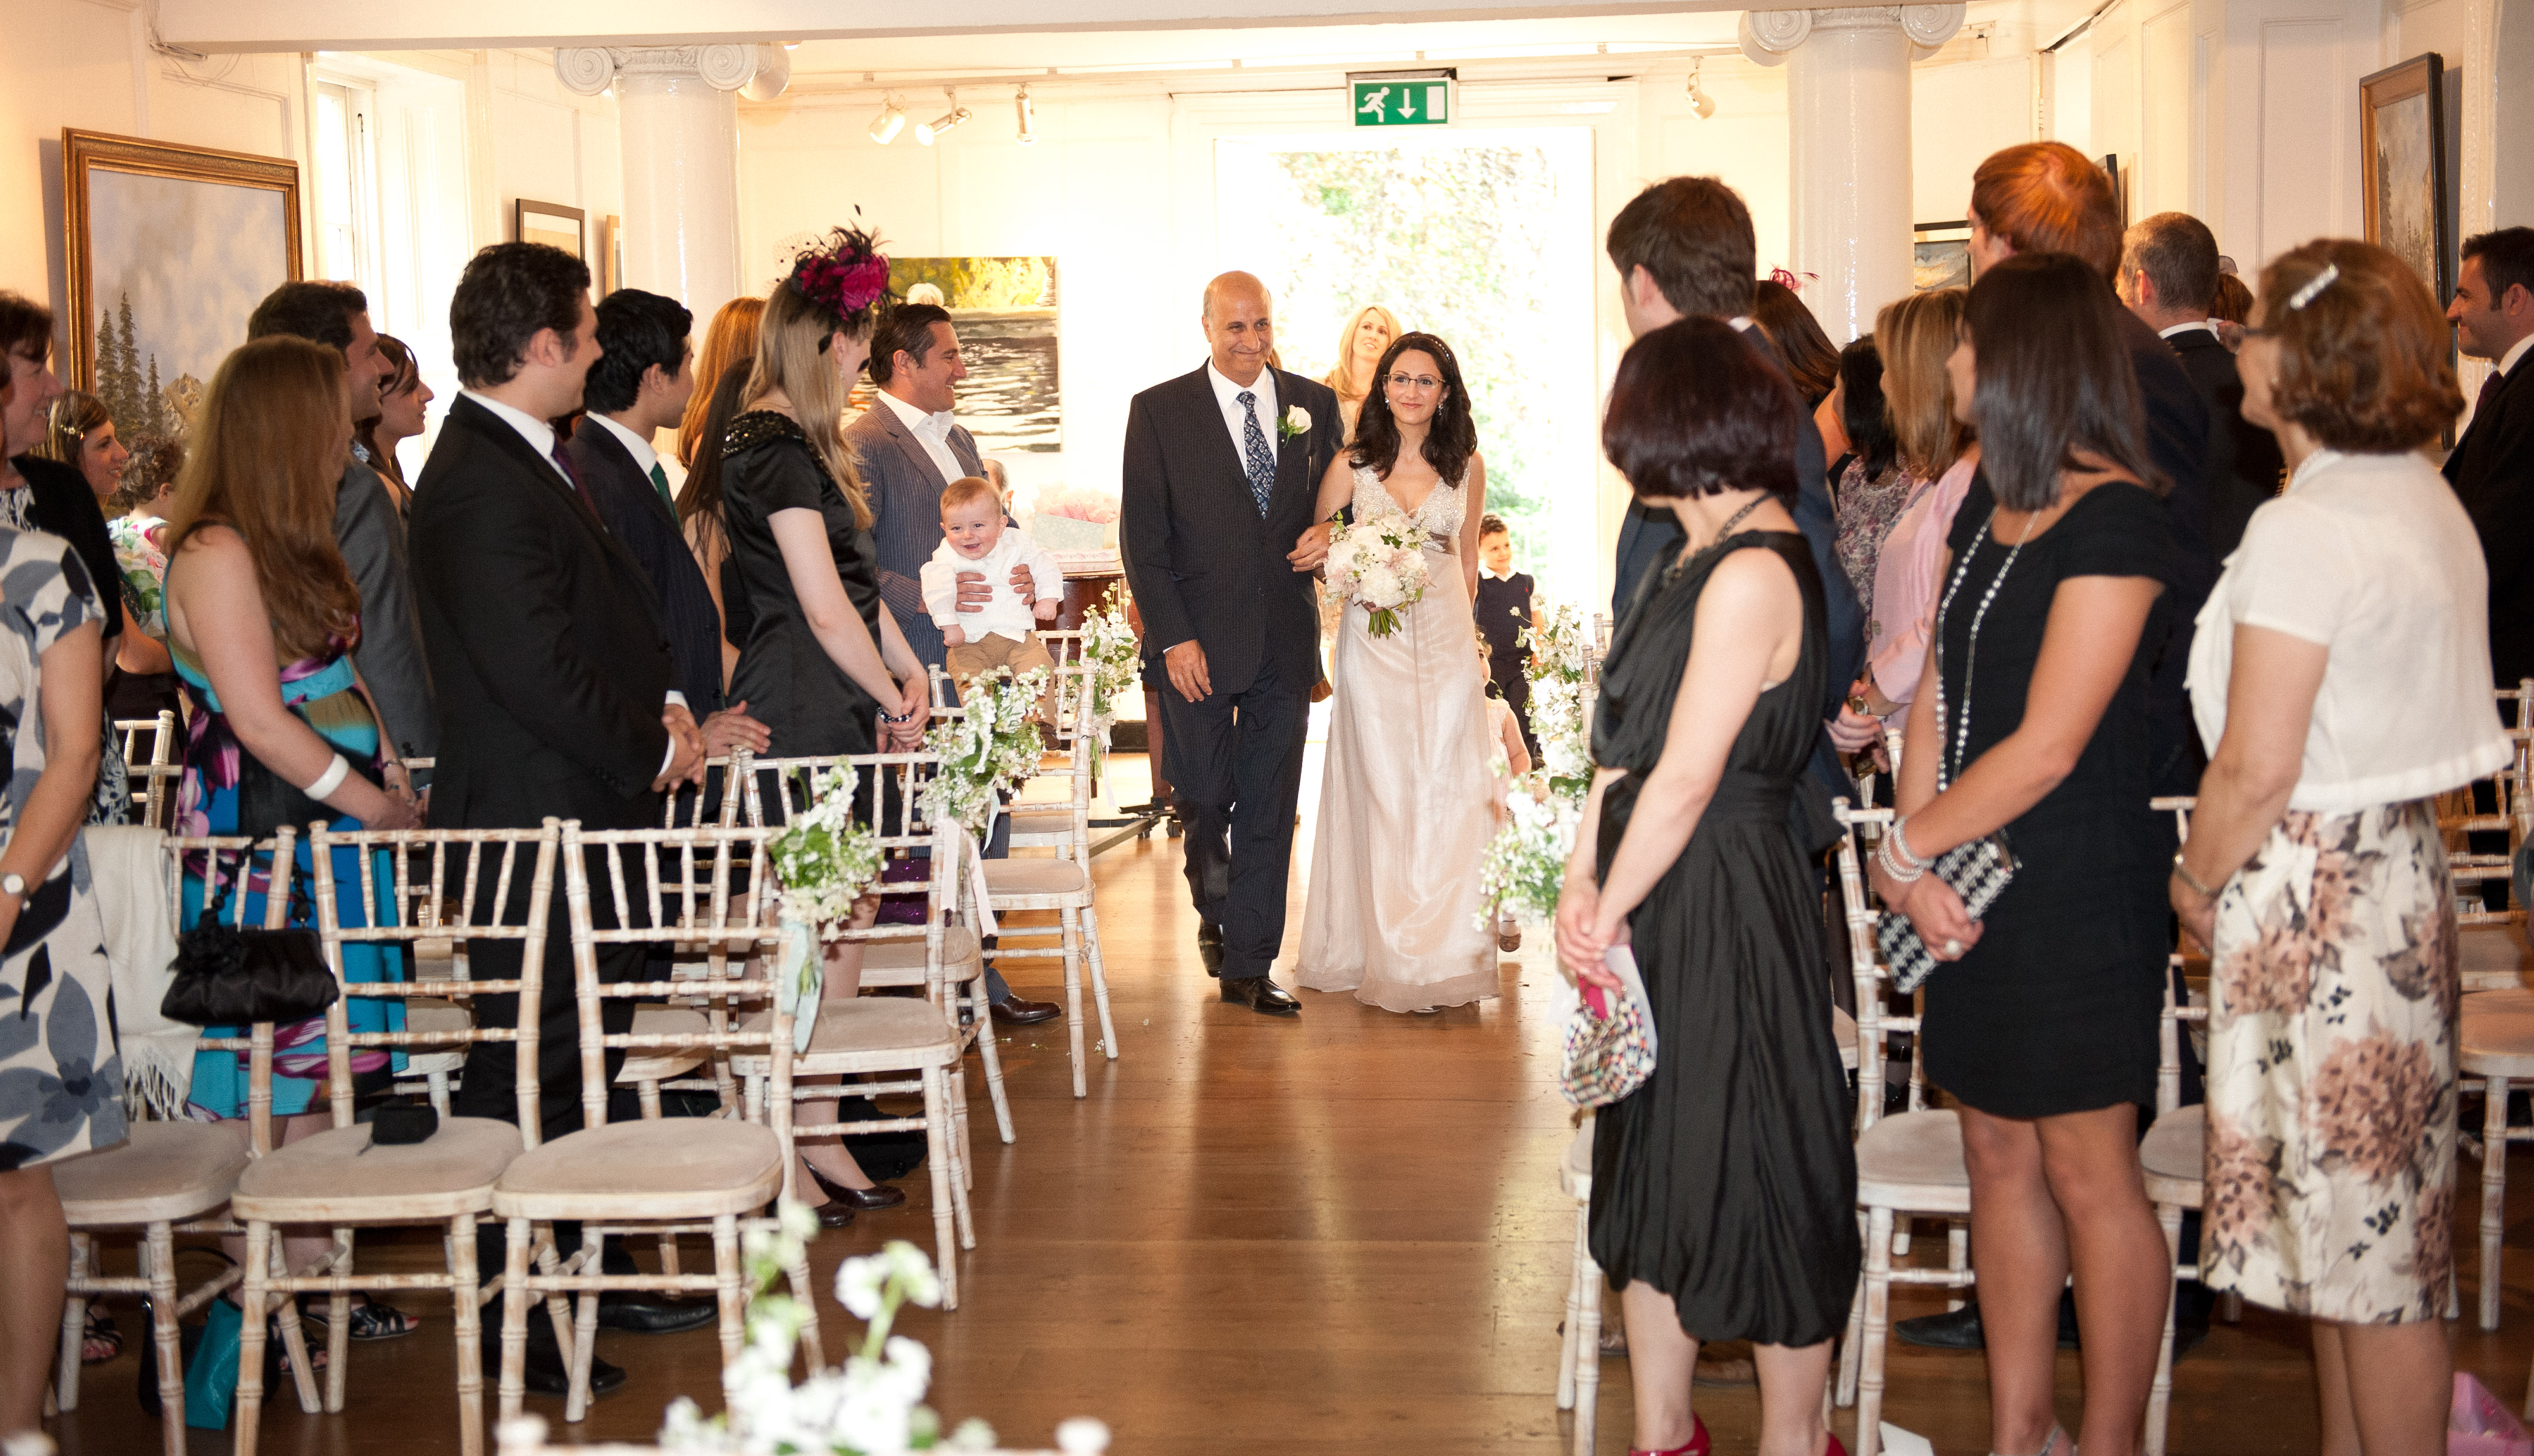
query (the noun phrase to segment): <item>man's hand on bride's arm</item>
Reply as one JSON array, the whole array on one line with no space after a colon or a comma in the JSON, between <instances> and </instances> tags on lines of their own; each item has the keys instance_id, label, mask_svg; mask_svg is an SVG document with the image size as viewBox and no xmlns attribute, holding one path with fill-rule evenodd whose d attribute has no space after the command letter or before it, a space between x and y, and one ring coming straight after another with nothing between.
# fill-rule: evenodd
<instances>
[{"instance_id":1,"label":"man's hand on bride's arm","mask_svg":"<svg viewBox=\"0 0 2534 1456\"><path fill-rule=\"evenodd\" d=\"M1297 547L1288 557L1297 573L1307 573L1318 571L1324 565L1333 535L1333 523L1325 520L1306 529L1297 539Z\"/></svg>"},{"instance_id":2,"label":"man's hand on bride's arm","mask_svg":"<svg viewBox=\"0 0 2534 1456\"><path fill-rule=\"evenodd\" d=\"M1210 679L1204 650L1198 640L1192 638L1167 648L1164 654L1165 669L1173 686L1189 703L1198 702L1210 695Z\"/></svg>"}]
</instances>

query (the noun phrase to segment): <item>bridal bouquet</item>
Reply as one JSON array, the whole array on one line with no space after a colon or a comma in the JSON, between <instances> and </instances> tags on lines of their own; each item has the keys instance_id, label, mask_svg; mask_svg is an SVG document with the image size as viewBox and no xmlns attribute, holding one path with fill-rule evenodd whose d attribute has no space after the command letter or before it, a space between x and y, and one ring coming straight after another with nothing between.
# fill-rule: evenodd
<instances>
[{"instance_id":1,"label":"bridal bouquet","mask_svg":"<svg viewBox=\"0 0 2534 1456\"><path fill-rule=\"evenodd\" d=\"M786 1270L801 1265L807 1241L818 1231L814 1216L803 1205L786 1200L772 1226L752 1226L746 1235L745 1263L753 1292L743 1351L724 1370L725 1412L707 1420L692 1398L681 1397L668 1407L658 1438L663 1451L702 1456L888 1456L923 1450L989 1450L996 1444L991 1427L973 1418L945 1436L935 1414L922 1403L930 1382L931 1357L921 1342L889 1333L895 1314L907 1303L937 1308L942 1293L938 1276L921 1248L893 1240L874 1256L846 1259L837 1271L836 1300L869 1326L862 1346L837 1368L813 1369L798 1387L790 1377L799 1332L816 1317L814 1308L770 1291ZM1077 1417L1058 1426L1056 1442L1064 1453L1094 1456L1106 1449L1110 1431L1098 1421Z\"/></svg>"},{"instance_id":2,"label":"bridal bouquet","mask_svg":"<svg viewBox=\"0 0 2534 1456\"><path fill-rule=\"evenodd\" d=\"M1000 796L1037 773L1046 747L1032 712L1050 678L1042 667L1016 677L1005 667L971 678L962 691L962 713L935 719L926 734L926 752L940 756L941 767L921 791L926 812L935 819L954 819L979 835L987 834Z\"/></svg>"},{"instance_id":3,"label":"bridal bouquet","mask_svg":"<svg viewBox=\"0 0 2534 1456\"><path fill-rule=\"evenodd\" d=\"M1402 514L1388 513L1358 518L1354 524L1335 534L1325 562L1327 576L1350 599L1369 608L1368 630L1373 637L1388 637L1400 629L1400 611L1420 599L1427 583L1421 536Z\"/></svg>"}]
</instances>

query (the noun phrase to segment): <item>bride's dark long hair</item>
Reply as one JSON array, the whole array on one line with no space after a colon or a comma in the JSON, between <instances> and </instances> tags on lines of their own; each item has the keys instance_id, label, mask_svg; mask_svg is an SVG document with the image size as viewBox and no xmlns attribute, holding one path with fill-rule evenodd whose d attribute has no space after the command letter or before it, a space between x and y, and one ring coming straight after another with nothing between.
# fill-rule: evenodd
<instances>
[{"instance_id":1,"label":"bride's dark long hair","mask_svg":"<svg viewBox=\"0 0 2534 1456\"><path fill-rule=\"evenodd\" d=\"M1369 466L1386 479L1396 463L1401 441L1398 425L1387 399L1387 382L1398 360L1407 352L1423 352L1435 360L1445 387L1421 448L1422 456L1445 484L1458 484L1478 444L1474 417L1457 360L1449 345L1432 334L1418 332L1399 336L1383 354L1374 374L1373 387L1363 400L1350 455L1354 466Z\"/></svg>"}]
</instances>

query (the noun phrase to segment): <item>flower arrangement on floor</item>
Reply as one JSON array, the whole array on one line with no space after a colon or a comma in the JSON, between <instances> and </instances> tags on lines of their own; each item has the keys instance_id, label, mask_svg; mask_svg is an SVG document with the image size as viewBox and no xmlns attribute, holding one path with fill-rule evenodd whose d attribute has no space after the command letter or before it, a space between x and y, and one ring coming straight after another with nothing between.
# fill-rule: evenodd
<instances>
[{"instance_id":1,"label":"flower arrangement on floor","mask_svg":"<svg viewBox=\"0 0 2534 1456\"><path fill-rule=\"evenodd\" d=\"M1086 727L1105 750L1109 733L1116 721L1117 703L1122 695L1139 690L1141 679L1141 646L1121 608L1114 603L1086 615L1082 627L1082 661L1092 677L1092 720Z\"/></svg>"},{"instance_id":2,"label":"flower arrangement on floor","mask_svg":"<svg viewBox=\"0 0 2534 1456\"><path fill-rule=\"evenodd\" d=\"M1050 679L1048 671L1040 667L1015 677L1006 666L970 678L961 693L962 712L935 719L926 736L926 752L940 756L941 767L920 791L926 812L936 820L956 820L981 837L988 832L1002 796L1037 773L1046 745L1031 715Z\"/></svg>"},{"instance_id":3,"label":"flower arrangement on floor","mask_svg":"<svg viewBox=\"0 0 2534 1456\"><path fill-rule=\"evenodd\" d=\"M1529 650L1530 715L1540 749L1538 765L1510 784L1505 819L1489 845L1481 867L1481 883L1491 902L1521 920L1538 924L1552 919L1593 775L1588 723L1589 665L1584 623L1574 606L1561 604L1538 612L1523 637ZM1481 912L1481 928L1490 928L1491 917ZM1496 771L1506 771L1500 752Z\"/></svg>"},{"instance_id":4,"label":"flower arrangement on floor","mask_svg":"<svg viewBox=\"0 0 2534 1456\"><path fill-rule=\"evenodd\" d=\"M862 1345L838 1368L813 1369L797 1387L790 1376L801 1329L816 1316L814 1308L771 1291L818 1229L814 1215L806 1206L786 1200L772 1224L750 1227L743 1253L753 1291L743 1351L724 1370L725 1412L707 1419L690 1397L670 1404L657 1439L664 1450L694 1456L894 1456L924 1450L989 1450L996 1439L985 1422L971 1419L944 1437L936 1415L922 1403L930 1382L931 1355L919 1341L890 1334L895 1314L906 1304L937 1308L942 1294L939 1280L926 1253L910 1243L892 1240L875 1255L844 1260L836 1275L836 1300L868 1326ZM1097 1420L1076 1418L1057 1427L1056 1445L1069 1456L1096 1456L1108 1446L1109 1430Z\"/></svg>"},{"instance_id":5,"label":"flower arrangement on floor","mask_svg":"<svg viewBox=\"0 0 2534 1456\"><path fill-rule=\"evenodd\" d=\"M767 854L776 878L781 929L777 978L778 997L794 1019L796 1052L809 1049L823 989L823 957L816 948L824 934L846 924L865 891L881 877L884 856L873 832L853 818L858 774L842 761L834 768L811 770L808 804L767 840Z\"/></svg>"},{"instance_id":6,"label":"flower arrangement on floor","mask_svg":"<svg viewBox=\"0 0 2534 1456\"><path fill-rule=\"evenodd\" d=\"M1401 628L1401 611L1420 600L1428 581L1422 549L1422 536L1402 514L1393 512L1358 517L1354 524L1336 532L1325 561L1326 578L1339 585L1348 599L1369 608L1368 630L1373 637L1388 637Z\"/></svg>"}]
</instances>

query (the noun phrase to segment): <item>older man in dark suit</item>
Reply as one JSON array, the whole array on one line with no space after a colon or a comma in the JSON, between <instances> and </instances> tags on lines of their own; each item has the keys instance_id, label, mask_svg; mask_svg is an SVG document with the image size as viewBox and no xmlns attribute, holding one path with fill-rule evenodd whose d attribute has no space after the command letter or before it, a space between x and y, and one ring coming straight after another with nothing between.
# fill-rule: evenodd
<instances>
[{"instance_id":1,"label":"older man in dark suit","mask_svg":"<svg viewBox=\"0 0 2534 1456\"><path fill-rule=\"evenodd\" d=\"M2274 436L2242 416L2244 391L2234 355L2220 340L2208 317L2208 303L2216 294L2220 256L2214 236L2199 218L2171 211L2148 217L2127 231L2115 283L2124 305L2172 348L2207 408L2208 432L2202 464L2208 500L2210 556L2219 563L2234 551L2254 511L2277 494L2283 485L2283 457Z\"/></svg>"},{"instance_id":2,"label":"older man in dark suit","mask_svg":"<svg viewBox=\"0 0 2534 1456\"><path fill-rule=\"evenodd\" d=\"M2466 431L2443 469L2470 516L2481 540L2489 576L2491 647L2496 682L2509 684L2534 674L2534 381L2526 356L2534 347L2534 229L2518 225L2466 239L2454 297L2448 311L2464 354L2491 361L2495 367L2482 386Z\"/></svg>"},{"instance_id":3,"label":"older man in dark suit","mask_svg":"<svg viewBox=\"0 0 2534 1456\"><path fill-rule=\"evenodd\" d=\"M657 601L640 566L603 524L564 445L547 422L580 407L585 374L598 352L585 265L547 245L508 242L481 250L463 272L450 309L453 351L462 387L417 483L411 525L412 566L425 641L446 709L429 820L434 827L532 827L551 816L602 830L656 825L664 788L696 777L703 743L676 682ZM578 1029L570 938L551 934L546 941L538 1072L547 1140L581 1126ZM506 1042L472 1045L453 1110L464 1116L513 1120L514 1048ZM690 1327L712 1318L710 1304L615 1293L600 1314L609 1326L647 1332ZM545 1322L530 1320L529 1388L563 1395L567 1377ZM515 941L476 941L469 950L476 974L496 980L516 976L522 950ZM601 949L601 979L629 980L642 965L641 945ZM501 1268L505 1232L494 1222L479 1231L479 1268ZM511 997L478 997L476 1013L496 1025L517 1014ZM633 1003L608 1001L602 1018L610 1033L631 1027ZM597 1392L623 1384L623 1370L599 1361L590 1378ZM549 913L555 926L567 924L560 875ZM497 1361L496 1322L488 1316L486 1361ZM517 881L510 916L517 916L530 887ZM623 1056L611 1050L604 1062L611 1081Z\"/></svg>"},{"instance_id":4,"label":"older man in dark suit","mask_svg":"<svg viewBox=\"0 0 2534 1456\"><path fill-rule=\"evenodd\" d=\"M983 474L983 459L972 435L953 418L956 386L969 372L947 309L929 303L908 303L891 310L875 329L868 371L878 392L872 405L843 430L863 474L884 601L917 658L931 668L946 664L943 638L922 597L920 571L943 541L939 500L950 480ZM1015 998L998 970L989 966L987 980L992 1016L1002 1025L1026 1025L1053 1019L1060 1005ZM960 611L978 610L991 596L981 573L960 573ZM999 858L1007 849L1009 822L999 817L986 855ZM1027 600L1039 595L1025 566L1013 571L1010 583Z\"/></svg>"},{"instance_id":5,"label":"older man in dark suit","mask_svg":"<svg viewBox=\"0 0 2534 1456\"><path fill-rule=\"evenodd\" d=\"M1130 406L1123 456L1120 537L1124 569L1140 611L1147 656L1160 658L1169 679L1161 694L1175 792L1185 824L1186 875L1200 919L1199 949L1221 979L1220 999L1273 1016L1298 1016L1298 1002L1268 977L1284 935L1290 863L1310 692L1319 678L1317 612L1309 573L1326 557L1327 531L1313 523L1315 493L1342 441L1334 392L1267 363L1274 342L1271 299L1263 283L1245 273L1228 273L1207 284L1201 320L1212 357L1199 369L1137 394Z\"/></svg>"}]
</instances>

